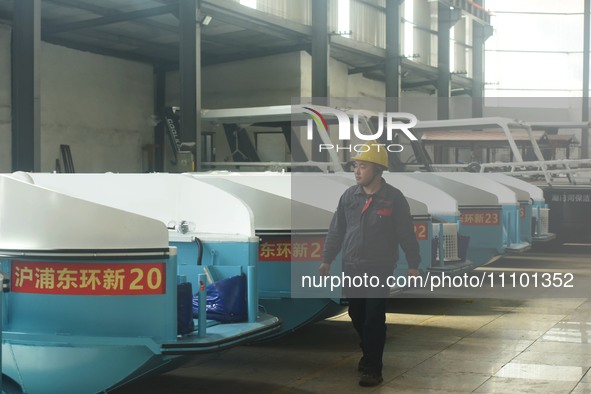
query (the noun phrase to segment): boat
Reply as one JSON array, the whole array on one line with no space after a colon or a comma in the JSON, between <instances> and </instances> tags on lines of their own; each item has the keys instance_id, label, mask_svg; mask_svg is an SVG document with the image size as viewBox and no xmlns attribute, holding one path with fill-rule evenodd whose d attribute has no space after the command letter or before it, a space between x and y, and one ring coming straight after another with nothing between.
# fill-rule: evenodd
<instances>
[{"instance_id":1,"label":"boat","mask_svg":"<svg viewBox=\"0 0 591 394\"><path fill-rule=\"evenodd\" d=\"M142 176L147 182L135 184L133 191L138 199L109 205L108 201L124 201L117 197L117 183L128 186L131 179L139 176L16 173L0 176L0 262L4 286L2 296L2 385L6 392L49 393L92 393L109 391L136 379L176 368L191 356L219 351L269 335L280 328L280 318L259 311L256 280L258 238L254 233L252 213L244 203L235 197L207 185L199 185L198 189L216 198L204 206L202 193L187 199L185 192L199 181L180 175L170 177L153 174ZM217 259L216 274L220 279L244 274L245 288L244 300L247 316L239 322L223 324L201 313L194 320L190 306L194 292L205 309L207 276L198 261L185 259L182 249L171 246L171 240L210 252L215 250ZM150 205L160 206L159 219L141 214L144 210L152 211ZM176 199L180 204L167 205L169 199ZM181 319L193 324L181 325ZM80 192L68 193L69 187ZM190 282L193 291L186 291Z\"/></svg>"}]
</instances>

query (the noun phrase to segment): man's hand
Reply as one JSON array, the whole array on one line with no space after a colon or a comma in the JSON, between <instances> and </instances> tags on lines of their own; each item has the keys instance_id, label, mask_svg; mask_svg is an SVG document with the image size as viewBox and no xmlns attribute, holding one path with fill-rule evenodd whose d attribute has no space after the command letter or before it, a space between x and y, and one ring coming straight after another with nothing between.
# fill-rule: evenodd
<instances>
[{"instance_id":1,"label":"man's hand","mask_svg":"<svg viewBox=\"0 0 591 394\"><path fill-rule=\"evenodd\" d=\"M323 276L327 276L331 265L326 263L322 263L319 268L320 275Z\"/></svg>"},{"instance_id":2,"label":"man's hand","mask_svg":"<svg viewBox=\"0 0 591 394\"><path fill-rule=\"evenodd\" d=\"M420 276L418 269L409 268L407 272L407 276L410 277L416 276Z\"/></svg>"}]
</instances>

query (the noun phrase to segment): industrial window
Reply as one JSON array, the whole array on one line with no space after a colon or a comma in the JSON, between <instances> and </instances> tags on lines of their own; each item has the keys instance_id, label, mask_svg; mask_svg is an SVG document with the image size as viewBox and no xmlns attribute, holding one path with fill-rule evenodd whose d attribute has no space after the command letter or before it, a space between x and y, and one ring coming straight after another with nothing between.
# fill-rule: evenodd
<instances>
[{"instance_id":1,"label":"industrial window","mask_svg":"<svg viewBox=\"0 0 591 394\"><path fill-rule=\"evenodd\" d=\"M583 36L583 2L579 0L565 0L558 2L551 0L516 0L512 1L488 0L485 5L491 12L491 23L494 28L494 34L486 41L485 90L486 97L580 97L582 92Z\"/></svg>"}]
</instances>

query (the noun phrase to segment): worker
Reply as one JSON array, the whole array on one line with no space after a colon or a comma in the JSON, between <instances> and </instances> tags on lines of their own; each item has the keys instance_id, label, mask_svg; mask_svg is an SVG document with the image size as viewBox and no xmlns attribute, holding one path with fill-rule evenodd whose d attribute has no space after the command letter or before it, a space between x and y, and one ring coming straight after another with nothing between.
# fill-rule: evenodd
<instances>
[{"instance_id":1,"label":"worker","mask_svg":"<svg viewBox=\"0 0 591 394\"><path fill-rule=\"evenodd\" d=\"M335 257L342 250L343 275L352 278L356 276L378 277L380 281L378 286L364 286L356 288L353 284L362 282L353 280L343 291L349 302L348 313L359 336L362 355L358 365L358 371L362 373L358 384L365 387L377 386L383 382L382 371L382 360L386 337L386 300L389 295L389 288L386 284L387 277L393 274L399 254L399 244L405 253L408 264L408 276L419 276L418 267L421 259L408 204L401 191L386 182L382 177L382 172L388 168L388 159L385 146L377 141L368 141L365 148L354 157L356 185L349 188L341 196L326 238L322 263L319 268L320 275L326 276Z\"/></svg>"}]
</instances>

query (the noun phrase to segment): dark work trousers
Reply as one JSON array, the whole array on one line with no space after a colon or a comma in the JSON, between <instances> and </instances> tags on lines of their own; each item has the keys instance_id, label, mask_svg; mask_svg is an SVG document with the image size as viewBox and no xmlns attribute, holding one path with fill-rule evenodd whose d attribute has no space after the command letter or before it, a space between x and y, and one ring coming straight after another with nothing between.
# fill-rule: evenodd
<instances>
[{"instance_id":1,"label":"dark work trousers","mask_svg":"<svg viewBox=\"0 0 591 394\"><path fill-rule=\"evenodd\" d=\"M382 370L382 359L386 338L386 323L385 325L386 302L386 298L349 298L349 306L348 313L352 321L353 325L361 340L361 345L365 363L365 368L364 372L369 373L381 374Z\"/></svg>"}]
</instances>

